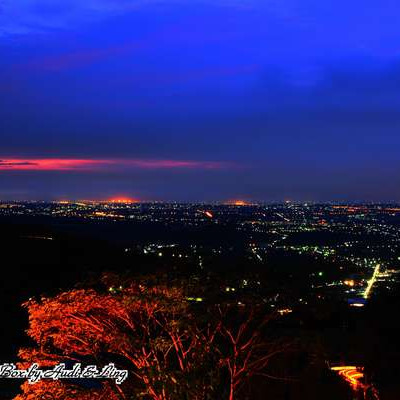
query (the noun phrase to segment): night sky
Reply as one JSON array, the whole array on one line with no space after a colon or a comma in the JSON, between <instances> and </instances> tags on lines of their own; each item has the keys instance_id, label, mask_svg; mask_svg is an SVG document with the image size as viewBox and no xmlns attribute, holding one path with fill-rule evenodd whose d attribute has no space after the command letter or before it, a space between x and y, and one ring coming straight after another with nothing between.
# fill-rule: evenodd
<instances>
[{"instance_id":1,"label":"night sky","mask_svg":"<svg viewBox=\"0 0 400 400\"><path fill-rule=\"evenodd\" d=\"M144 200L219 201L238 199L257 201L278 201L288 199L305 201L346 200L400 201L400 9L398 0L325 0L2 0L0 6L0 199L104 199L121 196Z\"/></svg>"}]
</instances>

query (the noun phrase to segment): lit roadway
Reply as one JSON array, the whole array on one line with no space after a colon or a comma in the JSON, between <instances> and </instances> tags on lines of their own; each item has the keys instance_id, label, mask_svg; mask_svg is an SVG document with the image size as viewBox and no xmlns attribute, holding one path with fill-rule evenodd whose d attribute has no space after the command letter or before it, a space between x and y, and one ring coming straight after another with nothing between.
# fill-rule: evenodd
<instances>
[{"instance_id":1,"label":"lit roadway","mask_svg":"<svg viewBox=\"0 0 400 400\"><path fill-rule=\"evenodd\" d=\"M367 391L370 390L369 392L370 394L368 398L372 400L379 400L379 395L375 388L371 385L366 384L363 382L364 374L360 368L355 366L336 366L331 368L332 371L336 371L344 380L350 384L355 391L361 390L365 400Z\"/></svg>"},{"instance_id":2,"label":"lit roadway","mask_svg":"<svg viewBox=\"0 0 400 400\"><path fill-rule=\"evenodd\" d=\"M337 367L332 367L331 370L338 372L338 374L342 377L355 388L363 384L361 381L364 376L364 374L355 366L335 366Z\"/></svg>"},{"instance_id":3,"label":"lit roadway","mask_svg":"<svg viewBox=\"0 0 400 400\"><path fill-rule=\"evenodd\" d=\"M372 276L368 282L367 287L363 295L364 298L367 300L375 283L379 275L380 269L380 264L377 264L375 268Z\"/></svg>"}]
</instances>

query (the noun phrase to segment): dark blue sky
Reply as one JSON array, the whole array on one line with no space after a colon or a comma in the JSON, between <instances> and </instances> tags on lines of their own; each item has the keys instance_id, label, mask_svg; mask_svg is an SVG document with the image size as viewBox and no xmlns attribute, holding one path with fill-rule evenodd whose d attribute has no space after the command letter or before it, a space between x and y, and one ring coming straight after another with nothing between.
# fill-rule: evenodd
<instances>
[{"instance_id":1,"label":"dark blue sky","mask_svg":"<svg viewBox=\"0 0 400 400\"><path fill-rule=\"evenodd\" d=\"M149 200L222 200L235 199L260 200L400 200L399 156L400 142L400 9L397 1L236 0L4 0L0 5L0 199L101 199L123 195Z\"/></svg>"}]
</instances>

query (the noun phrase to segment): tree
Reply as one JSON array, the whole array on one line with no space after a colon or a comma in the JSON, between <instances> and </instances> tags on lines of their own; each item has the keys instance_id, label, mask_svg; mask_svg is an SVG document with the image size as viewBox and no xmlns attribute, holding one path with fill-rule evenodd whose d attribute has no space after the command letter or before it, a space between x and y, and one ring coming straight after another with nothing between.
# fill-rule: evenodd
<instances>
[{"instance_id":1,"label":"tree","mask_svg":"<svg viewBox=\"0 0 400 400\"><path fill-rule=\"evenodd\" d=\"M218 353L220 365L226 368L229 379L229 400L237 398L238 394L246 383L255 375L259 375L267 377L271 379L278 379L287 380L288 378L274 376L266 372L271 360L278 355L285 353L292 348L292 344L286 341L277 340L269 341L265 334L265 329L271 320L275 318L275 314L265 314L265 309L259 306L237 307L230 305L225 307L217 306L218 313L219 327L215 348Z\"/></svg>"},{"instance_id":2,"label":"tree","mask_svg":"<svg viewBox=\"0 0 400 400\"><path fill-rule=\"evenodd\" d=\"M39 301L31 300L24 304L29 313L29 324L28 335L36 342L37 346L20 350L20 368L26 368L34 362L43 368L50 367L62 362L85 362L100 366L113 362L118 367L129 370L129 378L120 386L109 380L102 381L100 387L86 388L69 381L54 381L44 380L35 385L24 384L20 395L14 400L55 399L85 400L90 398L116 400L140 399L167 400L178 400L236 399L241 388L252 376L263 373L272 357L286 350L288 346L266 341L264 329L271 318L262 308L213 305L200 305L200 309L187 300L182 289L163 285L154 286L137 283L110 286L107 291L88 289L72 290L50 298L44 297Z\"/></svg>"},{"instance_id":3,"label":"tree","mask_svg":"<svg viewBox=\"0 0 400 400\"><path fill-rule=\"evenodd\" d=\"M140 285L133 285L123 289L110 288L109 293L99 293L93 290L73 290L59 295L53 298L42 298L40 302L32 300L24 305L28 308L30 325L28 335L37 343L38 347L33 349L22 349L19 354L22 360L19 367L26 367L35 361L42 367L51 367L61 362L70 361L79 362L83 359L98 364L114 361L129 368L131 378L120 387L109 382L104 382L101 396L112 399L127 399L133 396L162 400L180 398L203 399L209 386L207 374L200 373L202 362L208 359L209 350L202 334L198 331L188 304L178 289L161 287L147 287ZM42 392L47 388L54 399L65 398L57 394L63 384L48 384L44 381L39 385L23 386L24 394L16 398L19 400L40 397L34 397L38 391ZM86 399L84 391L77 391L74 395L75 399Z\"/></svg>"}]
</instances>

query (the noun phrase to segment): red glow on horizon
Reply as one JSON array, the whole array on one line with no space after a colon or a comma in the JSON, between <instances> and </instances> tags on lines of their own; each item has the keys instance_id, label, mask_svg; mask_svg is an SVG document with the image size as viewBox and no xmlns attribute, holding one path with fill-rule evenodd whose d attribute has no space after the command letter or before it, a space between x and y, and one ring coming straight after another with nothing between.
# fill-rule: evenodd
<instances>
[{"instance_id":1,"label":"red glow on horizon","mask_svg":"<svg viewBox=\"0 0 400 400\"><path fill-rule=\"evenodd\" d=\"M136 159L85 159L51 158L40 158L36 159L32 158L0 158L0 171L9 171L13 170L22 171L72 171L77 170L92 171L110 169L202 169L220 169L230 167L229 163L214 161L175 160Z\"/></svg>"},{"instance_id":2,"label":"red glow on horizon","mask_svg":"<svg viewBox=\"0 0 400 400\"><path fill-rule=\"evenodd\" d=\"M48 159L0 159L0 170L43 170L41 171L50 170L71 170L92 168L102 164L104 164L104 160L73 159L56 159L50 158Z\"/></svg>"},{"instance_id":3,"label":"red glow on horizon","mask_svg":"<svg viewBox=\"0 0 400 400\"><path fill-rule=\"evenodd\" d=\"M106 201L109 203L117 203L128 204L137 203L140 201L137 199L130 198L124 197L115 197L117 198L112 198Z\"/></svg>"},{"instance_id":4,"label":"red glow on horizon","mask_svg":"<svg viewBox=\"0 0 400 400\"><path fill-rule=\"evenodd\" d=\"M235 199L237 200L231 200L226 203L226 204L230 205L239 206L243 206L250 205L250 203L246 201L242 200L241 200Z\"/></svg>"}]
</instances>

